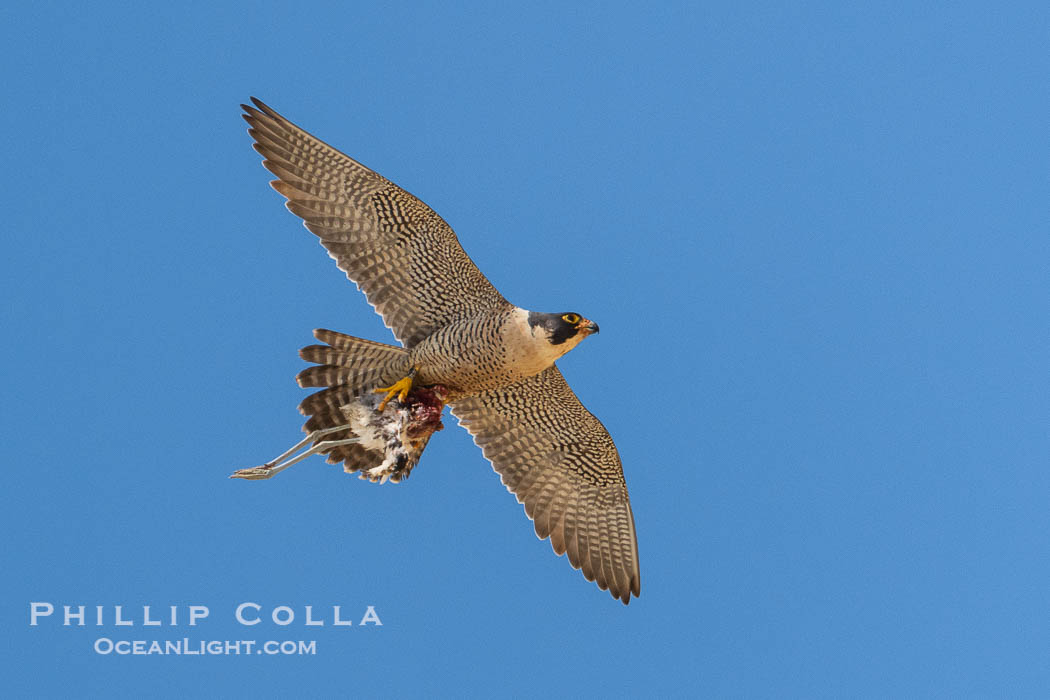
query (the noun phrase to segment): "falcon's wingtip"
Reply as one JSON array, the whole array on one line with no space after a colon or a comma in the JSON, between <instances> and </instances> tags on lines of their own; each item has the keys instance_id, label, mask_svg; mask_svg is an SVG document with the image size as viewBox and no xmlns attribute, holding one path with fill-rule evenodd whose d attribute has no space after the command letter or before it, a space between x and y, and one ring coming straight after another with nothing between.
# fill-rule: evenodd
<instances>
[{"instance_id":1,"label":"falcon's wingtip","mask_svg":"<svg viewBox=\"0 0 1050 700\"><path fill-rule=\"evenodd\" d=\"M271 111L271 109L268 105L258 98L254 96L250 96L249 98L252 103L258 108L264 111Z\"/></svg>"},{"instance_id":2,"label":"falcon's wingtip","mask_svg":"<svg viewBox=\"0 0 1050 700\"><path fill-rule=\"evenodd\" d=\"M631 579L629 587L619 592L614 591L610 588L610 592L614 598L619 599L626 607L631 601L633 593L634 598L640 598L640 581L638 576L634 575Z\"/></svg>"},{"instance_id":3,"label":"falcon's wingtip","mask_svg":"<svg viewBox=\"0 0 1050 700\"><path fill-rule=\"evenodd\" d=\"M240 106L244 113L241 116L250 124L254 126L259 118L268 118L284 122L283 117L265 103L252 95L250 101L252 105L241 103Z\"/></svg>"}]
</instances>

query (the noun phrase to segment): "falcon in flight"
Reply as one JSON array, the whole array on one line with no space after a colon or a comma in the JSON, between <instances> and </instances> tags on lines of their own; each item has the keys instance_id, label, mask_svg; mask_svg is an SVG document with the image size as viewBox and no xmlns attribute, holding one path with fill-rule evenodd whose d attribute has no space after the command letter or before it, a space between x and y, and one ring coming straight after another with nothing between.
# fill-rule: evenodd
<instances>
[{"instance_id":1,"label":"falcon in flight","mask_svg":"<svg viewBox=\"0 0 1050 700\"><path fill-rule=\"evenodd\" d=\"M440 415L446 403L534 522L536 534L592 581L626 604L640 593L639 561L634 521L619 455L606 429L579 401L553 363L599 327L576 312L544 313L522 309L505 300L468 257L450 226L424 203L385 178L296 126L254 97L253 106L241 105L265 167L277 177L271 184L371 303L402 346L387 345L326 330L314 331L320 343L301 349L302 358L314 364L296 377L302 387L325 387L302 401L307 438L271 462L232 474L238 478L265 479L312 454L323 453L329 462L374 481L406 479L434 430L441 430Z\"/></svg>"}]
</instances>

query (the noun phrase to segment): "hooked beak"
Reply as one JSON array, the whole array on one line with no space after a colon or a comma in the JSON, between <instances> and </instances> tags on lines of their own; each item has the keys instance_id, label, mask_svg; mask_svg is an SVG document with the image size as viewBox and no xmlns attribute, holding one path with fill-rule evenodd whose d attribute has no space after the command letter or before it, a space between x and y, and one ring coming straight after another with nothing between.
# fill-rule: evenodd
<instances>
[{"instance_id":1,"label":"hooked beak","mask_svg":"<svg viewBox=\"0 0 1050 700\"><path fill-rule=\"evenodd\" d=\"M599 331L599 326L595 323L587 319L583 319L576 325L576 329L588 335L591 334L597 334Z\"/></svg>"}]
</instances>

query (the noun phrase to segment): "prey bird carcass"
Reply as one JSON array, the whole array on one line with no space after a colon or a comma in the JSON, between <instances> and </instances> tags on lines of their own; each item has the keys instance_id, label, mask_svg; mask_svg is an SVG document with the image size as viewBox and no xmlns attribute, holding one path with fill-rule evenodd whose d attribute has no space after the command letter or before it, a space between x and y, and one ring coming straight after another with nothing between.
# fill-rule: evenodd
<instances>
[{"instance_id":1,"label":"prey bird carcass","mask_svg":"<svg viewBox=\"0 0 1050 700\"><path fill-rule=\"evenodd\" d=\"M441 418L448 394L447 388L441 385L413 387L401 401L395 398L386 402L375 392L360 394L341 408L346 420L346 425L314 431L294 447L274 460L260 466L236 471L230 477L254 480L267 479L313 454L330 452L337 447L354 444L371 453L378 464L358 470L347 467L346 472L357 472L360 478L376 483L398 483L408 478L413 468L417 465L432 434L444 428ZM315 444L298 454L294 454L311 442Z\"/></svg>"}]
</instances>

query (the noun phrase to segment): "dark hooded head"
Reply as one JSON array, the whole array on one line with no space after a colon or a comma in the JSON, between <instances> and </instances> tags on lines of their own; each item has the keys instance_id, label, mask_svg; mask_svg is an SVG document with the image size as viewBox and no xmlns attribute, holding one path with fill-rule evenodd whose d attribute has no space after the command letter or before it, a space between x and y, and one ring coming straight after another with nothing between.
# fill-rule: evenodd
<instances>
[{"instance_id":1,"label":"dark hooded head","mask_svg":"<svg viewBox=\"0 0 1050 700\"><path fill-rule=\"evenodd\" d=\"M556 346L570 342L570 347L573 346L585 337L599 332L599 328L597 324L574 312L552 313L529 312L528 319L529 326L533 329L534 334L541 329L546 332L549 342Z\"/></svg>"}]
</instances>

